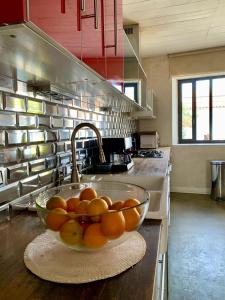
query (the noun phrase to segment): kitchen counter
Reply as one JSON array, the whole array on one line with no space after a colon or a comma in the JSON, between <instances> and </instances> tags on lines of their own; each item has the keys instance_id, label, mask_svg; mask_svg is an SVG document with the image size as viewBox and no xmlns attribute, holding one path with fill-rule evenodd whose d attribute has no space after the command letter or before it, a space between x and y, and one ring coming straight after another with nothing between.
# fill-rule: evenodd
<instances>
[{"instance_id":1,"label":"kitchen counter","mask_svg":"<svg viewBox=\"0 0 225 300\"><path fill-rule=\"evenodd\" d=\"M5 222L0 224L0 234L1 238L0 249L0 263L1 267L0 278L0 299L9 300L20 299L24 300L39 299L53 299L102 300L148 300L152 299L154 290L154 284L156 276L156 270L161 223L161 220L145 220L140 230L147 243L147 250L143 259L133 267L117 276L108 279L85 284L59 284L46 281L39 278L27 270L23 262L23 255L26 245L38 235L43 232L40 222L35 213L27 213L23 212L13 217L10 222Z\"/></svg>"}]
</instances>

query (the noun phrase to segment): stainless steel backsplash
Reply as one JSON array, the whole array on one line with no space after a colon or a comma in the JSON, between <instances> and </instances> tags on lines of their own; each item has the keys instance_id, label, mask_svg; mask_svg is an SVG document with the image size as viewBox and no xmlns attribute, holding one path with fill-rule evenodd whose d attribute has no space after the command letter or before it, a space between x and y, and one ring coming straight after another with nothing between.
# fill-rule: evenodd
<instances>
[{"instance_id":1,"label":"stainless steel backsplash","mask_svg":"<svg viewBox=\"0 0 225 300\"><path fill-rule=\"evenodd\" d=\"M25 195L31 195L41 189L55 185L57 180L57 175L60 170L64 177L69 176L71 172L71 146L70 139L74 127L83 121L93 123L100 129L102 137L123 136L127 136L136 131L136 121L130 120L124 112L124 103L121 103L121 107L115 111L108 111L102 108L99 99L93 100L89 103L87 99L77 98L66 100L56 100L49 98L45 98L39 95L35 97L33 93L27 92L24 89L15 93L5 91L3 87L0 93L0 209L7 206L11 202L17 201L21 197ZM96 139L93 131L89 129L79 130L76 142L77 144L77 157L80 170L92 163L92 156L96 155Z\"/></svg>"}]
</instances>

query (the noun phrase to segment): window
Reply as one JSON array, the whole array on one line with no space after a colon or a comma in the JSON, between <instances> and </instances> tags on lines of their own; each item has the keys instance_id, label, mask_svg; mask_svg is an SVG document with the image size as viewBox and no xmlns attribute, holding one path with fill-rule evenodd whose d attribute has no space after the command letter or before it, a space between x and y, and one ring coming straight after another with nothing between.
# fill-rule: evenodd
<instances>
[{"instance_id":1,"label":"window","mask_svg":"<svg viewBox=\"0 0 225 300\"><path fill-rule=\"evenodd\" d=\"M180 143L218 143L225 142L225 76L217 76L215 77L209 77L179 80L178 83L178 126L179 130L178 134Z\"/></svg>"},{"instance_id":2,"label":"window","mask_svg":"<svg viewBox=\"0 0 225 300\"><path fill-rule=\"evenodd\" d=\"M138 103L138 83L136 82L125 82L124 85L124 94L131 99Z\"/></svg>"}]
</instances>

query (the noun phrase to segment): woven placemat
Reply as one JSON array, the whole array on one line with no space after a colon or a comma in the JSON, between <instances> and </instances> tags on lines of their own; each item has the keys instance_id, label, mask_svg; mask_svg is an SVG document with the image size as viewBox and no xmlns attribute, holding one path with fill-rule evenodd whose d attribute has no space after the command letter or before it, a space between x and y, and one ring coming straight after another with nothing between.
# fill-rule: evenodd
<instances>
[{"instance_id":1,"label":"woven placemat","mask_svg":"<svg viewBox=\"0 0 225 300\"><path fill-rule=\"evenodd\" d=\"M121 244L111 248L102 249L102 250L94 252L77 252L72 249L67 248L58 242L47 232L36 237L26 248L24 255L24 262L27 268L34 274L43 279L54 282L63 283L74 283L72 284L84 283L112 277L126 270L140 261L144 257L146 250L146 243L143 237L137 232L130 232L129 238Z\"/></svg>"}]
</instances>

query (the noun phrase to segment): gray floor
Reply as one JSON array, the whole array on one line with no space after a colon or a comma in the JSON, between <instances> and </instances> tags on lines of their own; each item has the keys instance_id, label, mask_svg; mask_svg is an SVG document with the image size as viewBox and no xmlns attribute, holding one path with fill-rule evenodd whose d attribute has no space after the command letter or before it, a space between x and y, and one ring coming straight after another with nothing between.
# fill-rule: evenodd
<instances>
[{"instance_id":1,"label":"gray floor","mask_svg":"<svg viewBox=\"0 0 225 300\"><path fill-rule=\"evenodd\" d=\"M185 194L173 193L171 196L171 223L169 231L169 241L168 252L169 260L168 264L169 270L169 300L221 300L225 299L225 203L218 203L212 200L206 195Z\"/></svg>"}]
</instances>

